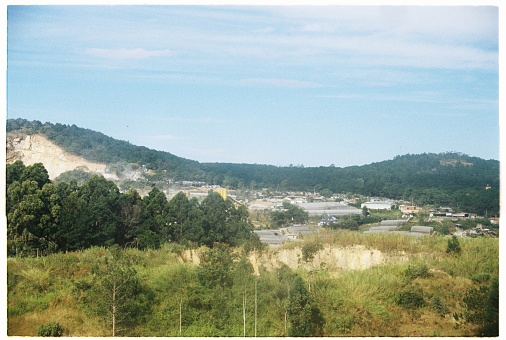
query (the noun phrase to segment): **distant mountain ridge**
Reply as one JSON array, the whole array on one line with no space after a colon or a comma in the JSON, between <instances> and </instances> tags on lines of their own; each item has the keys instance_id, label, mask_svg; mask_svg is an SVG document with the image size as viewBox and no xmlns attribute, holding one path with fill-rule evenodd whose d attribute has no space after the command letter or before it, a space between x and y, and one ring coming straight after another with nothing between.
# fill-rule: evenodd
<instances>
[{"instance_id":1,"label":"distant mountain ridge","mask_svg":"<svg viewBox=\"0 0 506 340\"><path fill-rule=\"evenodd\" d=\"M220 163L202 163L176 156L168 152L158 151L111 138L101 133L71 125L44 123L22 119L8 119L7 124L8 136L14 133L27 135L40 134L70 154L84 158L90 162L101 163L113 169L123 169L128 166L147 170L143 176L152 183L158 183L174 181L199 181L231 188L256 189L267 188L282 191L309 191L348 192L371 196L389 197L395 199L413 200L419 204L430 204L453 205L478 211L499 214L499 160L485 160L460 153L450 152L437 154L431 153L397 156L393 159L361 166L340 167L305 167L299 166L281 167L269 165Z\"/></svg>"}]
</instances>

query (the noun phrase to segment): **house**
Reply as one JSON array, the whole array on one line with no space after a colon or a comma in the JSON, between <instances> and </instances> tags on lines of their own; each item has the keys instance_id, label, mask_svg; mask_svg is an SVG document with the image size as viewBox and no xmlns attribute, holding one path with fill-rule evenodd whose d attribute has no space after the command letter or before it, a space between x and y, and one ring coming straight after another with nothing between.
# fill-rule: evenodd
<instances>
[{"instance_id":1,"label":"house","mask_svg":"<svg viewBox=\"0 0 506 340\"><path fill-rule=\"evenodd\" d=\"M415 214L419 212L419 208L415 205L400 205L399 208L402 213L407 215L410 214Z\"/></svg>"},{"instance_id":2,"label":"house","mask_svg":"<svg viewBox=\"0 0 506 340\"><path fill-rule=\"evenodd\" d=\"M331 215L324 214L321 220L318 224L319 227L323 226L327 226L331 224L336 224L338 223L338 219L335 216Z\"/></svg>"}]
</instances>

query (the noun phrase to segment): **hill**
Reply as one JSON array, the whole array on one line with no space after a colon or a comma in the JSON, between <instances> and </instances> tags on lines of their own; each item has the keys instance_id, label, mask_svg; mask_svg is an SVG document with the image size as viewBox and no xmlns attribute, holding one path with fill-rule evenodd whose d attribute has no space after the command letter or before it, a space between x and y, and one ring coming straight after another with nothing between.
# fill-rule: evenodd
<instances>
[{"instance_id":1,"label":"hill","mask_svg":"<svg viewBox=\"0 0 506 340\"><path fill-rule=\"evenodd\" d=\"M42 327L61 331L65 336L112 336L111 314L105 307L114 305L114 296L109 282L121 282L135 289L117 291L116 336L166 337L259 336L277 337L289 335L297 324L298 306L293 282L302 279L306 288L303 292L311 307L303 319L322 325L317 336L371 337L376 336L403 337L446 337L497 336L498 322L498 286L499 241L492 238L460 239L461 254L447 254L447 239L443 237L415 238L398 235L370 235L341 231L330 231L319 238L276 249L247 253L241 248L230 250L212 248L184 249L178 245L168 243L157 250L125 249L119 254L113 249L95 247L81 251L55 254L37 258L9 258L7 263L8 301L8 336L39 336ZM313 259L304 260L304 250L315 249ZM221 256L208 257L218 251Z\"/></svg>"},{"instance_id":2,"label":"hill","mask_svg":"<svg viewBox=\"0 0 506 340\"><path fill-rule=\"evenodd\" d=\"M101 133L71 125L44 123L19 119L9 119L7 123L8 140L13 136L42 135L70 155L78 157L84 161L103 165L107 172L127 182L125 189L142 179L149 183L159 185L179 181L199 181L230 188L247 188L253 190L266 187L281 191L328 191L338 193L348 192L370 196L388 197L394 199L411 201L420 205L429 204L451 206L478 214L497 215L499 211L499 161L482 159L455 152L397 156L393 159L361 166L339 167L305 167L299 166L281 167L269 165L221 163L203 163L179 157L169 153L133 145L126 141L116 140ZM492 189L485 190L487 183ZM51 168L51 164L44 164L47 168ZM15 161L15 157L7 161Z\"/></svg>"}]
</instances>

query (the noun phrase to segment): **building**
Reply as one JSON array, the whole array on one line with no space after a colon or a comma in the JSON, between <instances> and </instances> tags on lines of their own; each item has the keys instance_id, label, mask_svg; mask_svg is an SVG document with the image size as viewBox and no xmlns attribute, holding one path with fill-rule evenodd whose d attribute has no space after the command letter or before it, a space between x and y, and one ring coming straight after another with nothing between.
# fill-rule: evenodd
<instances>
[{"instance_id":1,"label":"building","mask_svg":"<svg viewBox=\"0 0 506 340\"><path fill-rule=\"evenodd\" d=\"M296 205L302 209L308 212L309 216L318 216L327 215L340 216L358 214L358 215L363 214L361 210L354 207L345 205L335 202L313 202L309 203L297 203Z\"/></svg>"},{"instance_id":2,"label":"building","mask_svg":"<svg viewBox=\"0 0 506 340\"><path fill-rule=\"evenodd\" d=\"M287 241L287 237L284 236L280 230L254 230L254 233L258 235L261 242L265 243L272 247L280 246L282 244L286 241Z\"/></svg>"},{"instance_id":3,"label":"building","mask_svg":"<svg viewBox=\"0 0 506 340\"><path fill-rule=\"evenodd\" d=\"M324 214L321 220L318 224L319 227L326 226L333 224L337 224L338 223L338 219L335 216Z\"/></svg>"},{"instance_id":4,"label":"building","mask_svg":"<svg viewBox=\"0 0 506 340\"><path fill-rule=\"evenodd\" d=\"M382 220L380 223L381 226L394 226L398 227L408 222L408 220Z\"/></svg>"},{"instance_id":5,"label":"building","mask_svg":"<svg viewBox=\"0 0 506 340\"><path fill-rule=\"evenodd\" d=\"M294 225L287 228L286 229L286 236L290 239L302 239L304 236L316 234L316 232L312 230L306 225Z\"/></svg>"},{"instance_id":6,"label":"building","mask_svg":"<svg viewBox=\"0 0 506 340\"><path fill-rule=\"evenodd\" d=\"M399 208L402 213L407 215L410 214L415 214L419 212L419 208L415 205L400 205Z\"/></svg>"},{"instance_id":7,"label":"building","mask_svg":"<svg viewBox=\"0 0 506 340\"><path fill-rule=\"evenodd\" d=\"M379 201L372 201L370 202L366 202L361 204L361 208L367 207L367 209L378 210L391 210L394 204L393 202Z\"/></svg>"}]
</instances>

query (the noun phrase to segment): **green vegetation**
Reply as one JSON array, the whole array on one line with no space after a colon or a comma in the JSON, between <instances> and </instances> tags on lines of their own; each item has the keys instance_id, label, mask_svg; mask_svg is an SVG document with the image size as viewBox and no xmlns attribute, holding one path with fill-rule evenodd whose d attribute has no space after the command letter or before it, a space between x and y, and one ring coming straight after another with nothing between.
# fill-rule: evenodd
<instances>
[{"instance_id":1,"label":"green vegetation","mask_svg":"<svg viewBox=\"0 0 506 340\"><path fill-rule=\"evenodd\" d=\"M323 336L323 328L325 321L320 310L316 304L308 291L305 287L305 283L301 276L296 275L290 288L288 307L288 319L290 323L290 327L288 331L288 336L295 337Z\"/></svg>"},{"instance_id":2,"label":"green vegetation","mask_svg":"<svg viewBox=\"0 0 506 340\"><path fill-rule=\"evenodd\" d=\"M304 263L296 270L283 265L276 267L267 266L276 256L276 251L271 249L258 253L246 253L243 248L217 244L212 247L188 248L172 243L164 243L158 249L112 248L93 247L86 250L55 254L37 258L11 258L7 259L8 305L8 335L36 336L42 324L59 324L65 336L111 336L113 324L111 310L116 305L115 336L255 336L317 335L326 336L474 336L496 333L498 322L498 275L499 249L498 238L465 238L460 241L461 255L457 257L446 253L447 237L414 238L397 235L362 234L348 231L329 231L321 236L298 245L312 251L312 244L321 244L318 257L332 249L346 249L355 244L381 252L390 261L361 270L340 270L333 267ZM115 283L118 288L116 303L113 298ZM250 263L251 256L256 256L257 260Z\"/></svg>"},{"instance_id":3,"label":"green vegetation","mask_svg":"<svg viewBox=\"0 0 506 340\"><path fill-rule=\"evenodd\" d=\"M195 199L190 200L181 192L168 202L164 193L155 186L144 199L133 189L121 194L116 185L100 176L94 175L80 186L75 182L53 184L48 178L47 171L40 162L26 167L20 160L7 166L7 194L6 198L8 255L13 256L35 256L57 252L84 249L94 246L110 246L114 245L135 247L141 249L158 249L163 242L170 242L188 245L206 245L211 247L216 241L236 246L248 241L252 247L259 245L258 238L252 231L252 225L246 208L242 206L236 208L230 200L224 200L218 193L212 192L200 203Z\"/></svg>"},{"instance_id":4,"label":"green vegetation","mask_svg":"<svg viewBox=\"0 0 506 340\"><path fill-rule=\"evenodd\" d=\"M37 335L43 337L59 337L63 335L64 331L63 327L56 322L48 322L50 323L40 325L37 330Z\"/></svg>"},{"instance_id":5,"label":"green vegetation","mask_svg":"<svg viewBox=\"0 0 506 340\"><path fill-rule=\"evenodd\" d=\"M474 287L469 290L463 300L466 309L463 316L465 320L479 325L478 335L490 337L493 336L497 337L499 333L499 278L495 274L488 285L481 285L477 288Z\"/></svg>"},{"instance_id":6,"label":"green vegetation","mask_svg":"<svg viewBox=\"0 0 506 340\"><path fill-rule=\"evenodd\" d=\"M282 210L275 210L270 213L271 224L275 227L287 226L293 224L302 224L307 222L309 218L308 213L299 207L290 203L286 201L282 203Z\"/></svg>"},{"instance_id":7,"label":"green vegetation","mask_svg":"<svg viewBox=\"0 0 506 340\"><path fill-rule=\"evenodd\" d=\"M461 250L457 237L453 235L451 239L448 240L447 249L446 247L446 252L450 254L450 253L455 254L460 254Z\"/></svg>"},{"instance_id":8,"label":"green vegetation","mask_svg":"<svg viewBox=\"0 0 506 340\"><path fill-rule=\"evenodd\" d=\"M341 218L335 228L283 246L280 250L266 249L252 231L253 227L248 210L212 191L202 202L179 193L169 201L155 184L144 198L134 189L121 191L114 182L77 172L80 181L50 181L46 170L41 163L26 166L19 161L6 166L8 336L183 336L187 337L234 336L498 336L499 243L497 238L445 238L454 226L450 223L428 222L419 215L412 223L429 224L437 230L436 236L418 238L395 234L365 234L355 231L383 219L397 218L400 211L370 212ZM393 160L361 167L339 168L278 167L238 164L201 164L106 137L98 133L67 125L8 120L8 131L42 133L71 152L96 161L134 166L137 161L151 170L150 181L168 180L164 170L174 179L201 180L230 187L262 186L287 190L312 190L317 187L328 196L337 190L413 200L418 204L456 205L468 211L498 213L498 162L482 160L459 154L400 156ZM282 210L258 216L260 220L278 227L292 223L307 223L308 215L298 207L285 203ZM351 270L338 266L347 261L379 258L371 267L360 263ZM464 230L480 223L488 227L490 220L462 221ZM492 189L484 190L483 183L491 183Z\"/></svg>"},{"instance_id":9,"label":"green vegetation","mask_svg":"<svg viewBox=\"0 0 506 340\"><path fill-rule=\"evenodd\" d=\"M7 124L7 132L13 133L42 134L67 151L92 161L105 163L114 168L143 166L151 172L144 174L151 183L165 183L169 181L190 180L202 181L231 189L244 188L272 188L278 191L311 191L320 187L322 194L351 192L367 196L388 197L394 199L411 201L420 206L428 204L440 206L458 207L462 211L491 216L499 215L499 162L495 160L486 160L457 153L426 154L397 156L392 160L385 161L362 166L353 166L344 168L332 167L312 167L294 166L280 167L268 165L216 163L200 163L175 156L169 153L132 145L126 141L119 141L97 132L68 125L45 123L20 119L8 119ZM485 190L486 183L490 185L492 189ZM136 183L122 183L131 187Z\"/></svg>"}]
</instances>

